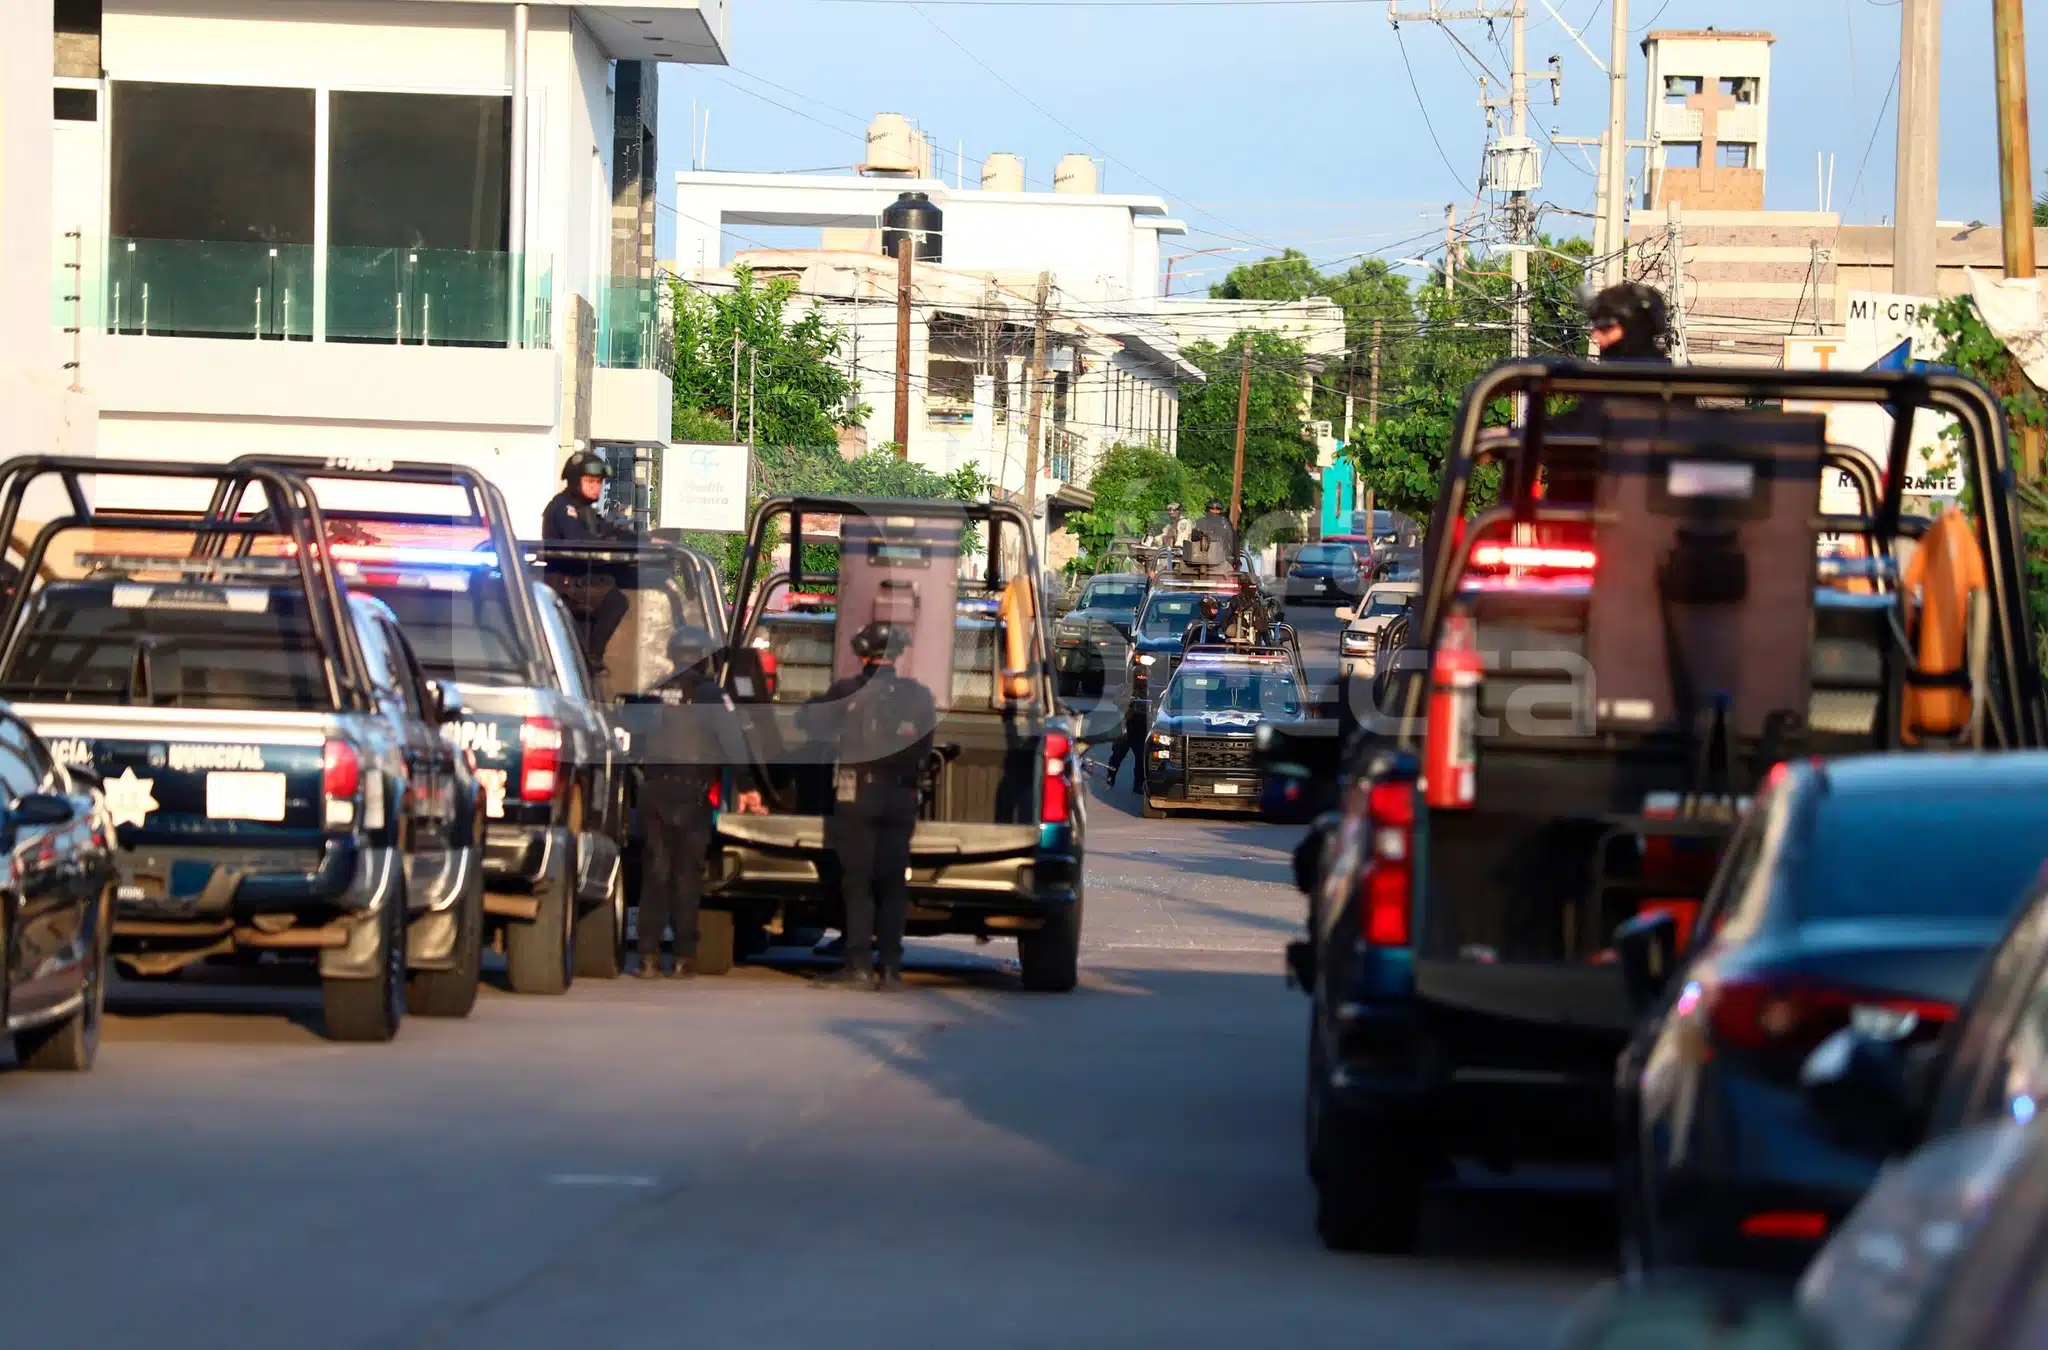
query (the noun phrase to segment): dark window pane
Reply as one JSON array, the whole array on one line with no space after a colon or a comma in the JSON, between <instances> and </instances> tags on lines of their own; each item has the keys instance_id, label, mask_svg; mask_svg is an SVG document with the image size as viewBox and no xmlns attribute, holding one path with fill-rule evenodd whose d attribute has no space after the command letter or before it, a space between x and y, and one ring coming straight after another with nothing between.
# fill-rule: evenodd
<instances>
[{"instance_id":1,"label":"dark window pane","mask_svg":"<svg viewBox=\"0 0 2048 1350\"><path fill-rule=\"evenodd\" d=\"M509 98L497 96L336 92L330 96L329 230L333 246L501 251L507 247L508 221Z\"/></svg>"},{"instance_id":2,"label":"dark window pane","mask_svg":"<svg viewBox=\"0 0 2048 1350\"><path fill-rule=\"evenodd\" d=\"M53 91L54 113L56 120L83 121L96 121L97 115L97 90L76 88L57 88Z\"/></svg>"},{"instance_id":3,"label":"dark window pane","mask_svg":"<svg viewBox=\"0 0 2048 1350\"><path fill-rule=\"evenodd\" d=\"M1907 916L2003 917L2015 908L2048 852L2048 799L2007 789L1960 794L1943 799L1824 796L1805 867L1803 912L1811 918Z\"/></svg>"},{"instance_id":4,"label":"dark window pane","mask_svg":"<svg viewBox=\"0 0 2048 1350\"><path fill-rule=\"evenodd\" d=\"M314 96L312 90L125 82L113 84L111 230L115 237L311 245L313 241Z\"/></svg>"}]
</instances>

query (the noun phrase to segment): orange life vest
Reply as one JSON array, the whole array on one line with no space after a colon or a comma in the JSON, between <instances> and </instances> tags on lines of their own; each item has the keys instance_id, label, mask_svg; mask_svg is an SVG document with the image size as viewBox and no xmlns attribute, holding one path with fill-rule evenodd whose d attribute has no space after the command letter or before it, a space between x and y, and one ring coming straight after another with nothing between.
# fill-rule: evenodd
<instances>
[{"instance_id":1,"label":"orange life vest","mask_svg":"<svg viewBox=\"0 0 2048 1350\"><path fill-rule=\"evenodd\" d=\"M1909 682L1905 692L1901 736L1906 745L1918 745L1927 737L1953 737L1968 726L1972 703L1967 677L1970 596L1987 588L1987 573L1972 525L1960 510L1950 506L1919 541L1901 576L1906 600L1907 633L1914 646L1916 682Z\"/></svg>"}]
</instances>

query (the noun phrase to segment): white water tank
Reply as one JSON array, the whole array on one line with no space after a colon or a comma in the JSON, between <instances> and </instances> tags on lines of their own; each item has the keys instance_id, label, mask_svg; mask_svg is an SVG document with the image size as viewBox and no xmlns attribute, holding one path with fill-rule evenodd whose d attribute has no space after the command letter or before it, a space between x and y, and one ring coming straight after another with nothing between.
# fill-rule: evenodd
<instances>
[{"instance_id":1,"label":"white water tank","mask_svg":"<svg viewBox=\"0 0 2048 1350\"><path fill-rule=\"evenodd\" d=\"M1098 192L1098 175L1094 160L1088 156L1080 154L1067 154L1059 160L1054 173L1054 192L1076 195L1092 195Z\"/></svg>"},{"instance_id":2,"label":"white water tank","mask_svg":"<svg viewBox=\"0 0 2048 1350\"><path fill-rule=\"evenodd\" d=\"M920 161L921 138L904 115L896 113L880 113L872 120L867 129L865 160L862 167L864 173L890 175L917 175L923 167Z\"/></svg>"},{"instance_id":3,"label":"white water tank","mask_svg":"<svg viewBox=\"0 0 2048 1350\"><path fill-rule=\"evenodd\" d=\"M989 154L982 164L981 186L984 191L1019 193L1025 191L1025 177L1024 164L1019 156L1005 151Z\"/></svg>"}]
</instances>

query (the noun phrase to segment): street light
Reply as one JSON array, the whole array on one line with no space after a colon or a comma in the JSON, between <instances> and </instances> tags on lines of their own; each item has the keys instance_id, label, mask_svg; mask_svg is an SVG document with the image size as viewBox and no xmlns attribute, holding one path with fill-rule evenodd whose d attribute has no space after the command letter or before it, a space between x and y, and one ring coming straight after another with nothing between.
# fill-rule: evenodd
<instances>
[{"instance_id":1,"label":"street light","mask_svg":"<svg viewBox=\"0 0 2048 1350\"><path fill-rule=\"evenodd\" d=\"M1249 246L1219 246L1219 247L1172 255L1167 258L1161 293L1162 297L1170 297L1174 263L1185 258L1232 252L1251 251Z\"/></svg>"}]
</instances>

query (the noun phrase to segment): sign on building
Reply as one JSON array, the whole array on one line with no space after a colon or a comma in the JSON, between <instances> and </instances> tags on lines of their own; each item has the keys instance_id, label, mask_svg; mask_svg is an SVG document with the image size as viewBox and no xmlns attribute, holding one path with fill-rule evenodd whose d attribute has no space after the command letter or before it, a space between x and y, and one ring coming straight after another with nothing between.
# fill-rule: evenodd
<instances>
[{"instance_id":1,"label":"sign on building","mask_svg":"<svg viewBox=\"0 0 2048 1350\"><path fill-rule=\"evenodd\" d=\"M1839 337L1800 335L1785 338L1785 367L1790 370L1868 370L1904 345L1910 358L1930 361L1939 359L1939 341L1930 322L1936 299L1888 293L1847 291L1844 333ZM1923 412L1916 417L1908 461L1906 491L1911 496L1952 499L1962 492L1961 476L1952 445L1942 434L1952 420ZM1858 449L1876 466L1881 477L1888 460L1894 418L1882 409L1868 404L1787 403L1788 409L1826 412L1830 442ZM1845 497L1846 484L1832 481L1824 486L1823 511L1853 510L1853 492Z\"/></svg>"},{"instance_id":2,"label":"sign on building","mask_svg":"<svg viewBox=\"0 0 2048 1350\"><path fill-rule=\"evenodd\" d=\"M676 444L663 449L658 528L741 533L747 528L751 449L745 445L715 444Z\"/></svg>"}]
</instances>

